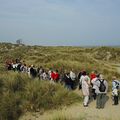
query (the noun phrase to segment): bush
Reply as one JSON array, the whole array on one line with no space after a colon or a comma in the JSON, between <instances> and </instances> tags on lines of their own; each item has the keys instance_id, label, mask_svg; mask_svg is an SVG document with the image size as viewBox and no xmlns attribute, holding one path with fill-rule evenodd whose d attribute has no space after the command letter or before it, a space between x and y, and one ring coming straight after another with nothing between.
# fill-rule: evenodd
<instances>
[{"instance_id":1,"label":"bush","mask_svg":"<svg viewBox=\"0 0 120 120\"><path fill-rule=\"evenodd\" d=\"M3 82L3 78L0 78L0 94L2 94L3 90L3 86L4 86Z\"/></svg>"},{"instance_id":2,"label":"bush","mask_svg":"<svg viewBox=\"0 0 120 120\"><path fill-rule=\"evenodd\" d=\"M1 97L0 106L0 120L18 120L19 117L22 113L21 100L19 96L15 94L7 92L8 93L6 93Z\"/></svg>"},{"instance_id":3,"label":"bush","mask_svg":"<svg viewBox=\"0 0 120 120\"><path fill-rule=\"evenodd\" d=\"M80 97L74 93L67 90L62 86L58 84L52 84L48 82L40 81L31 81L26 87L26 92L24 93L26 97L27 101L27 105L25 106L29 107L26 109L30 110L37 111L35 110L46 109L58 108L62 105L68 105L73 103L74 102L81 100L81 97Z\"/></svg>"},{"instance_id":4,"label":"bush","mask_svg":"<svg viewBox=\"0 0 120 120\"><path fill-rule=\"evenodd\" d=\"M4 82L6 92L7 91L14 92L18 92L23 91L27 82L28 78L23 74L22 75L18 74L14 73L16 74L9 75L11 76L6 76L5 80L6 79Z\"/></svg>"},{"instance_id":5,"label":"bush","mask_svg":"<svg viewBox=\"0 0 120 120\"><path fill-rule=\"evenodd\" d=\"M48 81L40 81L36 79L32 80L30 79L25 75L22 73L21 75L20 73L8 72L7 75L5 74L1 76L0 81L1 90L3 94L3 95L1 93L1 97L4 99L8 99L6 95L4 95L5 93L9 93L10 99L10 101L13 95L15 94L20 96L21 100L23 103L23 109L26 110L31 111L36 111L45 109L53 109L58 108L64 105L69 105L75 102L77 102L81 100L81 97L72 92L67 90L60 84L51 83ZM1 100L3 101L5 100ZM7 102L6 103L7 105Z\"/></svg>"}]
</instances>

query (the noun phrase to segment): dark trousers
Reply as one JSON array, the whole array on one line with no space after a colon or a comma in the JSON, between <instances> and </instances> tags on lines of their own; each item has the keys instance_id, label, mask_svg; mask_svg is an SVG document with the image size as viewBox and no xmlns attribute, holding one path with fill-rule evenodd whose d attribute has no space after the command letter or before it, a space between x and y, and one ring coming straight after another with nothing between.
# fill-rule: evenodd
<instances>
[{"instance_id":1,"label":"dark trousers","mask_svg":"<svg viewBox=\"0 0 120 120\"><path fill-rule=\"evenodd\" d=\"M118 96L114 96L114 105L118 105L119 97Z\"/></svg>"},{"instance_id":2,"label":"dark trousers","mask_svg":"<svg viewBox=\"0 0 120 120\"><path fill-rule=\"evenodd\" d=\"M96 104L96 108L104 108L104 107L106 100L105 101L106 97L106 94L102 93L99 93L97 96Z\"/></svg>"},{"instance_id":3,"label":"dark trousers","mask_svg":"<svg viewBox=\"0 0 120 120\"><path fill-rule=\"evenodd\" d=\"M96 97L95 89L92 89L92 96L94 99L95 101Z\"/></svg>"}]
</instances>

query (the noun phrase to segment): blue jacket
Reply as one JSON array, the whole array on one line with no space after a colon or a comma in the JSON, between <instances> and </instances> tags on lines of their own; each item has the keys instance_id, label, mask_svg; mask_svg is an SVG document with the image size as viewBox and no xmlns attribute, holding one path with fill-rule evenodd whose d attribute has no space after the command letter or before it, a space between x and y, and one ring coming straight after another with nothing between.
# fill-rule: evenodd
<instances>
[{"instance_id":1,"label":"blue jacket","mask_svg":"<svg viewBox=\"0 0 120 120\"><path fill-rule=\"evenodd\" d=\"M117 85L118 82L119 85L119 90L120 88L120 81L116 80L113 80L112 83L112 90L116 89Z\"/></svg>"}]
</instances>

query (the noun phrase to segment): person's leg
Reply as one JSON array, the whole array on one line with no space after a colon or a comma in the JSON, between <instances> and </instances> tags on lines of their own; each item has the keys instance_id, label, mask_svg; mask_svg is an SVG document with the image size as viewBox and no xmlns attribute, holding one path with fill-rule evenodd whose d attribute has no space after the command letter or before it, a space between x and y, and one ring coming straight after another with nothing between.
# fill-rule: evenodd
<instances>
[{"instance_id":1,"label":"person's leg","mask_svg":"<svg viewBox=\"0 0 120 120\"><path fill-rule=\"evenodd\" d=\"M95 89L92 89L92 95L95 101L96 97Z\"/></svg>"},{"instance_id":2,"label":"person's leg","mask_svg":"<svg viewBox=\"0 0 120 120\"><path fill-rule=\"evenodd\" d=\"M96 108L98 108L99 110L100 106L100 101L101 97L100 99L101 95L102 94L98 94L97 96L96 103Z\"/></svg>"},{"instance_id":3,"label":"person's leg","mask_svg":"<svg viewBox=\"0 0 120 120\"><path fill-rule=\"evenodd\" d=\"M85 96L84 99L84 105L85 107L88 106L89 96Z\"/></svg>"},{"instance_id":4,"label":"person's leg","mask_svg":"<svg viewBox=\"0 0 120 120\"><path fill-rule=\"evenodd\" d=\"M94 99L95 101L97 96L95 92L94 94Z\"/></svg>"},{"instance_id":5,"label":"person's leg","mask_svg":"<svg viewBox=\"0 0 120 120\"><path fill-rule=\"evenodd\" d=\"M72 80L71 85L72 91L74 88L74 80L73 82Z\"/></svg>"},{"instance_id":6,"label":"person's leg","mask_svg":"<svg viewBox=\"0 0 120 120\"><path fill-rule=\"evenodd\" d=\"M69 90L71 90L71 85L66 84L65 87Z\"/></svg>"},{"instance_id":7,"label":"person's leg","mask_svg":"<svg viewBox=\"0 0 120 120\"><path fill-rule=\"evenodd\" d=\"M14 73L15 72L15 68L13 68Z\"/></svg>"},{"instance_id":8,"label":"person's leg","mask_svg":"<svg viewBox=\"0 0 120 120\"><path fill-rule=\"evenodd\" d=\"M118 105L118 96L114 96L114 105Z\"/></svg>"},{"instance_id":9,"label":"person's leg","mask_svg":"<svg viewBox=\"0 0 120 120\"><path fill-rule=\"evenodd\" d=\"M105 108L104 107L106 100L106 94L101 94L101 108Z\"/></svg>"}]
</instances>

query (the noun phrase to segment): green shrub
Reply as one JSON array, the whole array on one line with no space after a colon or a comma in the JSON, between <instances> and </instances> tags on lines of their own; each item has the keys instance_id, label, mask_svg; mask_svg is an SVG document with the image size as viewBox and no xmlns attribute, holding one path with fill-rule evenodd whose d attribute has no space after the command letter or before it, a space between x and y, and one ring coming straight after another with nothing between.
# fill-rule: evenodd
<instances>
[{"instance_id":1,"label":"green shrub","mask_svg":"<svg viewBox=\"0 0 120 120\"><path fill-rule=\"evenodd\" d=\"M3 90L4 83L3 82L3 78L0 78L0 94L2 94Z\"/></svg>"},{"instance_id":2,"label":"green shrub","mask_svg":"<svg viewBox=\"0 0 120 120\"><path fill-rule=\"evenodd\" d=\"M4 82L6 92L7 91L13 92L17 92L18 91L19 92L24 90L25 88L26 82L27 84L28 77L26 77L23 73L22 75L18 74L14 73L16 74L9 75L11 76L6 76L5 80L6 79Z\"/></svg>"},{"instance_id":3,"label":"green shrub","mask_svg":"<svg viewBox=\"0 0 120 120\"><path fill-rule=\"evenodd\" d=\"M72 92L67 90L60 84L51 83L48 81L40 81L36 79L32 80L27 77L27 76L22 73L22 74L14 72L9 72L6 74L1 75L0 80L0 88L2 92L2 93L0 96L3 98L1 103L3 103L3 101L7 101L6 98L7 100L9 95L10 97L9 101L11 101L12 99L11 95L12 96L17 95L21 98L22 106L23 106L23 110L34 111L36 111L46 109L53 109L58 108L64 105L69 105L75 102L77 102L81 100L81 97ZM4 103L7 104L7 103L8 102ZM9 102L8 103L9 105Z\"/></svg>"},{"instance_id":4,"label":"green shrub","mask_svg":"<svg viewBox=\"0 0 120 120\"><path fill-rule=\"evenodd\" d=\"M68 105L74 103L72 102L80 101L81 99L81 97L80 97L74 93L67 90L62 86L58 84L55 84L43 81L31 81L26 87L26 92L24 92L27 100L28 101L26 106L28 107L28 110L34 110L34 111L42 109L47 109L58 108L62 105Z\"/></svg>"},{"instance_id":5,"label":"green shrub","mask_svg":"<svg viewBox=\"0 0 120 120\"><path fill-rule=\"evenodd\" d=\"M0 104L0 120L18 120L18 119L22 113L21 100L19 96L15 94L7 92L8 93L6 93L1 97Z\"/></svg>"}]
</instances>

